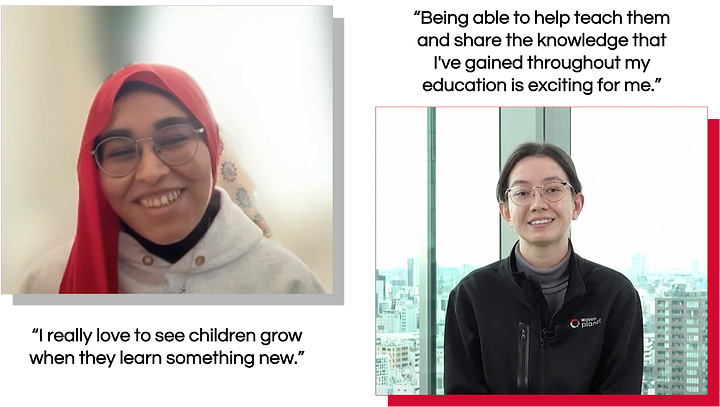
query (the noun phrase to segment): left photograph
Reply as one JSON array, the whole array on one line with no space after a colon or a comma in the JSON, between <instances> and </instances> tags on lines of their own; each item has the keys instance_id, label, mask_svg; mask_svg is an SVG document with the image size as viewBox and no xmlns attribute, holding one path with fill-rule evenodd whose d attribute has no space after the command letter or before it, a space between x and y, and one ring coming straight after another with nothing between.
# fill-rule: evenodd
<instances>
[{"instance_id":1,"label":"left photograph","mask_svg":"<svg viewBox=\"0 0 720 407\"><path fill-rule=\"evenodd\" d=\"M332 8L320 7L3 7L2 14L2 205L2 293L269 294L316 294L333 293L332 160ZM72 30L58 29L71 21Z\"/></svg>"}]
</instances>

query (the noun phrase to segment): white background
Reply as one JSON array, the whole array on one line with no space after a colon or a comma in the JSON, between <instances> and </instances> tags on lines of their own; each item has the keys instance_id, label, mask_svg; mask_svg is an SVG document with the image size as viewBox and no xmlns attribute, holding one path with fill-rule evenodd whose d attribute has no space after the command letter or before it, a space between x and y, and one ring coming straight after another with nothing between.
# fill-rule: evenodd
<instances>
[{"instance_id":1,"label":"white background","mask_svg":"<svg viewBox=\"0 0 720 407\"><path fill-rule=\"evenodd\" d=\"M443 76L430 68L435 50L422 50L414 45L416 36L430 32L445 33L446 27L424 28L412 11L419 9L472 13L497 7L510 14L515 8L531 14L539 2L436 2L400 3L374 1L334 3L334 16L345 20L345 306L209 307L98 307L14 307L10 295L0 297L2 320L0 327L0 356L2 373L0 398L3 404L117 405L138 404L212 405L218 403L233 405L386 405L386 397L374 397L374 108L378 105L493 105L516 106L591 105L708 105L710 118L720 117L717 98L720 93L717 71L718 6L706 1L645 2L624 0L588 3L570 2L544 2L547 13L559 8L571 13L577 6L590 12L636 9L671 14L671 26L646 28L668 34L668 46L655 52L652 66L644 78L663 77L655 92L644 94L539 94L425 93L420 90L421 81ZM33 328L68 330L77 327L123 330L141 329L191 330L203 326L256 330L303 330L303 341L294 349L306 351L299 365L267 368L221 367L182 368L163 366L108 368L87 366L29 366L28 353L45 349L31 332ZM130 345L116 347L93 345L91 349L113 352L118 350L158 352L171 348ZM47 350L76 352L81 349L74 345L61 345ZM504 34L511 27L487 27L481 32ZM576 26L563 27L562 33L580 32ZM201 347L183 346L182 351L200 351ZM480 49L474 53L480 57L489 51ZM456 54L445 49L441 55ZM287 348L277 346L278 353Z\"/></svg>"}]
</instances>

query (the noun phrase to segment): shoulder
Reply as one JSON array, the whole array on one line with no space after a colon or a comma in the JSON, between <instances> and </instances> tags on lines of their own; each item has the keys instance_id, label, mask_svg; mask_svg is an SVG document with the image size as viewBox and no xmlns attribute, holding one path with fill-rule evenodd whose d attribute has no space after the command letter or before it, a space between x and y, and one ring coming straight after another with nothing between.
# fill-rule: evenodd
<instances>
[{"instance_id":1,"label":"shoulder","mask_svg":"<svg viewBox=\"0 0 720 407\"><path fill-rule=\"evenodd\" d=\"M263 237L246 255L251 262L259 269L264 270L265 278L269 279L269 286L273 292L292 293L325 293L325 291L314 274L305 263L294 254L275 241Z\"/></svg>"},{"instance_id":2,"label":"shoulder","mask_svg":"<svg viewBox=\"0 0 720 407\"><path fill-rule=\"evenodd\" d=\"M39 258L27 271L24 276L18 289L18 292L23 293L48 294L57 294L61 283L73 243L71 240L60 245L49 251Z\"/></svg>"},{"instance_id":3,"label":"shoulder","mask_svg":"<svg viewBox=\"0 0 720 407\"><path fill-rule=\"evenodd\" d=\"M232 202L226 191L216 187L222 198L220 211L200 245L213 253L220 253L227 262L220 269L231 271L244 290L261 293L324 293L324 290L311 270L294 254L275 241L265 238L257 225L245 214L243 210Z\"/></svg>"},{"instance_id":4,"label":"shoulder","mask_svg":"<svg viewBox=\"0 0 720 407\"><path fill-rule=\"evenodd\" d=\"M461 279L451 293L452 295L475 294L482 291L490 290L494 290L499 287L504 285L512 279L510 271L507 267L507 259L503 259L486 266L476 269Z\"/></svg>"},{"instance_id":5,"label":"shoulder","mask_svg":"<svg viewBox=\"0 0 720 407\"><path fill-rule=\"evenodd\" d=\"M587 288L605 292L636 296L637 293L631 281L623 274L615 270L597 263L587 260L576 254L576 261L577 267Z\"/></svg>"}]
</instances>

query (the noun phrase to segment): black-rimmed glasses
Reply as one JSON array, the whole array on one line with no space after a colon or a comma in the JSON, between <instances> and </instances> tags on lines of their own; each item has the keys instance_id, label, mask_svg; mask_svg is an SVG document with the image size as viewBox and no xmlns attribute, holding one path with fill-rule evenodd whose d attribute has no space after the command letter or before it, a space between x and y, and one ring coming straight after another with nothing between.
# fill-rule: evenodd
<instances>
[{"instance_id":1,"label":"black-rimmed glasses","mask_svg":"<svg viewBox=\"0 0 720 407\"><path fill-rule=\"evenodd\" d=\"M523 206L529 204L535 194L534 190L539 187L540 193L548 202L559 202L565 195L565 186L569 186L570 188L574 189L572 185L567 182L553 181L540 186L533 187L522 185L506 189L506 193L512 202L519 206Z\"/></svg>"},{"instance_id":2,"label":"black-rimmed glasses","mask_svg":"<svg viewBox=\"0 0 720 407\"><path fill-rule=\"evenodd\" d=\"M204 132L203 128L195 129L186 124L178 124L165 127L157 131L153 137L136 140L123 136L113 136L100 141L91 153L101 171L112 177L120 178L128 175L139 165L140 157L140 150L137 144L143 141L153 141L153 151L162 161L171 166L177 166L185 164L192 160L198 148L199 135Z\"/></svg>"}]
</instances>

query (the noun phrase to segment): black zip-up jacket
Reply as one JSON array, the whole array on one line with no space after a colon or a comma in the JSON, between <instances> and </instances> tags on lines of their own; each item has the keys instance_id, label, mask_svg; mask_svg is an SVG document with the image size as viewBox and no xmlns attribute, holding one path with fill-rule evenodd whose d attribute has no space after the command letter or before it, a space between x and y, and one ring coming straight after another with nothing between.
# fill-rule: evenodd
<instances>
[{"instance_id":1,"label":"black zip-up jacket","mask_svg":"<svg viewBox=\"0 0 720 407\"><path fill-rule=\"evenodd\" d=\"M541 288L516 269L514 252L507 258L472 272L460 281L450 293L445 324L444 363L444 394L641 394L643 359L643 325L640 299L630 281L618 272L586 260L575 254L570 245L568 286L563 304L554 315L550 315Z\"/></svg>"}]
</instances>

